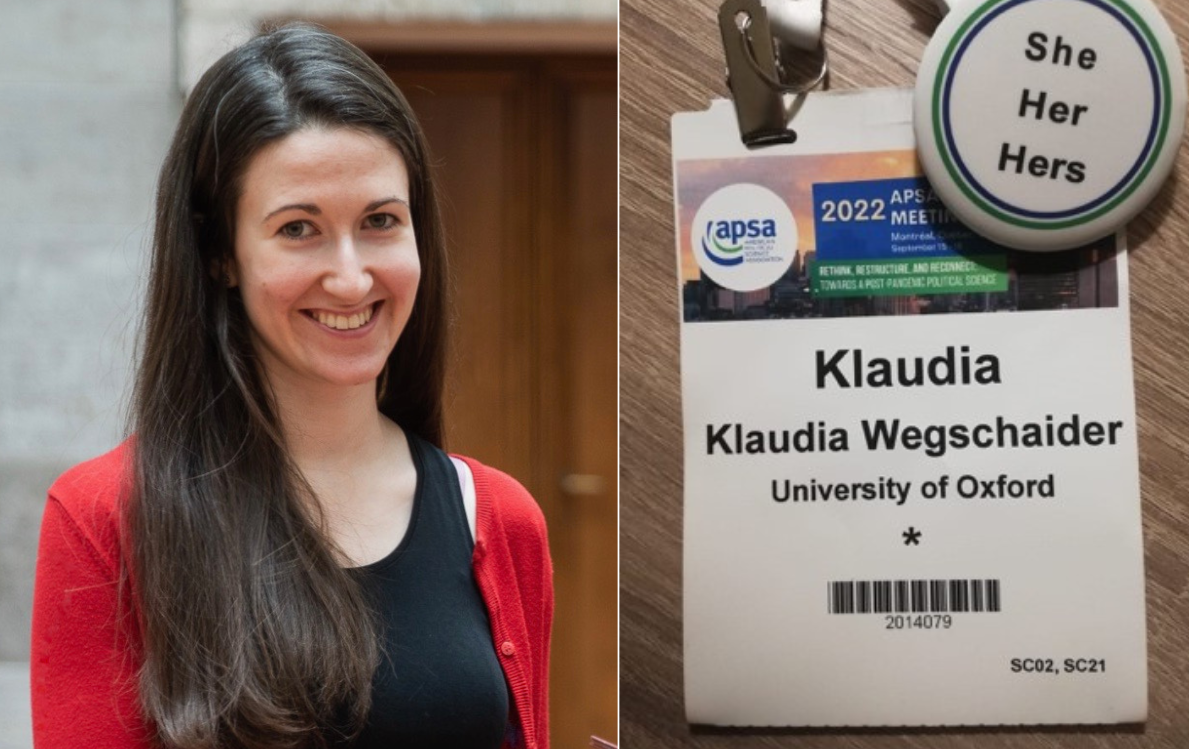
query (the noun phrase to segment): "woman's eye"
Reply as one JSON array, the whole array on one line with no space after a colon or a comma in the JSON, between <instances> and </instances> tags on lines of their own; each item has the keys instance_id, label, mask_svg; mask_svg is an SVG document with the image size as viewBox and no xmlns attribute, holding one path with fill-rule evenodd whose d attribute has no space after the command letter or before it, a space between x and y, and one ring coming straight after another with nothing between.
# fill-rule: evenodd
<instances>
[{"instance_id":1,"label":"woman's eye","mask_svg":"<svg viewBox=\"0 0 1189 749\"><path fill-rule=\"evenodd\" d=\"M306 233L305 229L308 224L306 221L294 221L283 225L280 231L286 238L295 239L299 239L305 237Z\"/></svg>"},{"instance_id":2,"label":"woman's eye","mask_svg":"<svg viewBox=\"0 0 1189 749\"><path fill-rule=\"evenodd\" d=\"M391 214L384 213L382 214L372 214L365 219L368 228L377 229L387 229L395 227L398 223L396 217Z\"/></svg>"}]
</instances>

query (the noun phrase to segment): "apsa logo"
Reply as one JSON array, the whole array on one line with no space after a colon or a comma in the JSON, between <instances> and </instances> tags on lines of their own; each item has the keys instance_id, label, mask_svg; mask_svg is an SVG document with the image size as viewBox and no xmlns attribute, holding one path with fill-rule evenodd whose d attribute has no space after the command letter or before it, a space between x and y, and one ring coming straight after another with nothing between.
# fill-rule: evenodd
<instances>
[{"instance_id":1,"label":"apsa logo","mask_svg":"<svg viewBox=\"0 0 1189 749\"><path fill-rule=\"evenodd\" d=\"M696 259L702 271L722 287L739 291L751 291L768 287L777 281L791 265L797 246L797 229L792 213L781 197L766 188L752 184L735 184L716 191L700 207L693 222L691 235L700 238L700 248L695 248Z\"/></svg>"},{"instance_id":2,"label":"apsa logo","mask_svg":"<svg viewBox=\"0 0 1189 749\"><path fill-rule=\"evenodd\" d=\"M776 222L772 219L754 219L749 221L738 220L708 221L702 243L703 250L711 261L722 266L740 265L743 261L744 240L776 238Z\"/></svg>"}]
</instances>

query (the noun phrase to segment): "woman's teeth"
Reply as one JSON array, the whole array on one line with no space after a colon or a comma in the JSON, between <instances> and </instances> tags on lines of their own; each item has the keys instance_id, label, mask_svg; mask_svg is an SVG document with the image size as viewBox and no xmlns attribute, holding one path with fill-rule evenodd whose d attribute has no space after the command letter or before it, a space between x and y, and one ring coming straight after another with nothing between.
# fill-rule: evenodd
<instances>
[{"instance_id":1,"label":"woman's teeth","mask_svg":"<svg viewBox=\"0 0 1189 749\"><path fill-rule=\"evenodd\" d=\"M348 316L330 314L319 311L313 313L316 319L325 326L340 330L350 330L358 328L368 323L373 316L374 306L368 308L361 313Z\"/></svg>"}]
</instances>

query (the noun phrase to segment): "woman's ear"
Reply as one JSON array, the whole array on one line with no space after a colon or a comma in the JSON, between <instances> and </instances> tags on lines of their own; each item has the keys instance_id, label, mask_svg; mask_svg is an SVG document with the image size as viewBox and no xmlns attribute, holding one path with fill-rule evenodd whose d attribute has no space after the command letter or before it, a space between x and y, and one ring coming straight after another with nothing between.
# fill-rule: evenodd
<instances>
[{"instance_id":1,"label":"woman's ear","mask_svg":"<svg viewBox=\"0 0 1189 749\"><path fill-rule=\"evenodd\" d=\"M210 272L213 277L221 281L226 288L235 288L238 284L238 279L234 259L226 259L212 261Z\"/></svg>"}]
</instances>

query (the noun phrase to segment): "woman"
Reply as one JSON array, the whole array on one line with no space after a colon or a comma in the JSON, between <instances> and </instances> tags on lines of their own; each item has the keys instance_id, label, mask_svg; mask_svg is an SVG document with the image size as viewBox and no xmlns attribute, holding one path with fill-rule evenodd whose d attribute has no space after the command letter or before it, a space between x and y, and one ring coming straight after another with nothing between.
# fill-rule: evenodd
<instances>
[{"instance_id":1,"label":"woman","mask_svg":"<svg viewBox=\"0 0 1189 749\"><path fill-rule=\"evenodd\" d=\"M542 515L516 481L469 459L448 458L440 449L445 322L445 260L423 136L406 102L381 69L355 47L315 27L291 26L263 34L223 57L204 75L189 98L162 170L142 353L131 416L133 436L112 452L67 471L52 487L43 523L35 593L32 664L34 731L36 747L151 747L516 746L547 749L547 659L552 603L551 570Z\"/></svg>"}]
</instances>

